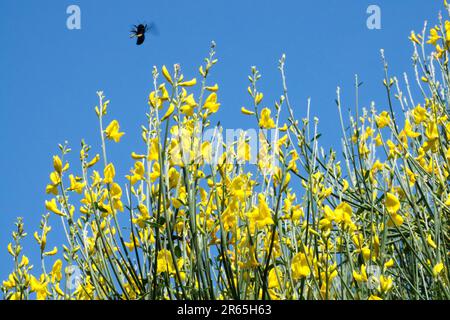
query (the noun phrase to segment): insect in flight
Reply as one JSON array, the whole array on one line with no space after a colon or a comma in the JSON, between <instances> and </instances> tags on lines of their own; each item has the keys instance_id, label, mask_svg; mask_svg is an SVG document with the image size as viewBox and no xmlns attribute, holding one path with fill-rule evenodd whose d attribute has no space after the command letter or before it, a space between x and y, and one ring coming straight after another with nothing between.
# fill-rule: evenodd
<instances>
[{"instance_id":1,"label":"insect in flight","mask_svg":"<svg viewBox=\"0 0 450 320\"><path fill-rule=\"evenodd\" d=\"M140 45L144 43L145 39L145 34L149 32L149 31L153 31L153 33L156 33L156 29L154 25L155 24L146 25L148 24L137 24L139 25L134 25L132 30L130 31L131 33L130 38L132 38L136 37L137 39L135 44Z\"/></svg>"}]
</instances>

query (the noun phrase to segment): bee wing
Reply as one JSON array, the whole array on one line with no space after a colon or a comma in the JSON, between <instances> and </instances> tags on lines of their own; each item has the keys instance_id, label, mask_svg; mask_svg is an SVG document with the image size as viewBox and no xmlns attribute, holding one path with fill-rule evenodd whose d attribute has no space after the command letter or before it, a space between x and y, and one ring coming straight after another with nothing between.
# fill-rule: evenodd
<instances>
[{"instance_id":1,"label":"bee wing","mask_svg":"<svg viewBox=\"0 0 450 320\"><path fill-rule=\"evenodd\" d=\"M153 23L150 23L147 27L147 31L148 31L153 35L157 36L159 35L159 31L155 23L151 22Z\"/></svg>"},{"instance_id":2,"label":"bee wing","mask_svg":"<svg viewBox=\"0 0 450 320\"><path fill-rule=\"evenodd\" d=\"M137 36L137 26L135 25L131 25L130 28L130 38L133 38Z\"/></svg>"}]
</instances>

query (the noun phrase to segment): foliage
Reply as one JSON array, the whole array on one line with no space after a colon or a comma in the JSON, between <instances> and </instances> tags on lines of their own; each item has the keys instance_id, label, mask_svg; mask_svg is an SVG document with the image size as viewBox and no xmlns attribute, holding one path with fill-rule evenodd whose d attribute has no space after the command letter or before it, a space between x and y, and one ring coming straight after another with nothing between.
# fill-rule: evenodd
<instances>
[{"instance_id":1,"label":"foliage","mask_svg":"<svg viewBox=\"0 0 450 320\"><path fill-rule=\"evenodd\" d=\"M255 138L240 134L232 144L223 144L220 138L223 129L211 125L211 116L220 110L217 85L208 84L208 76L216 63L214 42L204 64L199 69L201 81L185 80L178 64L170 71L164 66L153 71L154 90L150 93L146 126L142 126L143 151L131 155L134 162L124 186L117 183L115 164L107 159L107 143L119 143L123 135L118 120L113 120L105 127L109 104L102 92L98 92L99 104L95 109L99 122L102 154L91 155L91 148L83 140L80 152L81 176L71 172L66 157L71 150L67 145L60 145L61 154L53 157L53 169L46 191L52 198L44 203L47 211L61 217L67 243L49 251L46 244L49 231L49 213L43 216L39 231L34 234L41 253L42 275L34 276L28 259L22 252L21 242L26 235L22 219L18 219L8 250L14 260L14 269L2 286L5 299L386 299L446 299L450 298L449 277L449 223L450 201L449 172L450 156L448 106L450 99L450 75L448 61L450 46L450 21L440 21L439 25L410 37L415 49L413 60L418 89L423 96L417 101L413 99L407 77L405 95L397 78L391 76L382 51L388 110L355 108L347 123L343 118L339 93L336 101L342 136L342 153L326 152L319 146L318 120L307 117L296 121L286 84L284 55L278 63L284 90L272 109L263 106L264 95L258 89L259 71L252 67L248 90L253 107L240 110L247 117L254 117L260 130ZM57 255L62 249L62 258L55 261L49 272L46 267L46 257ZM195 87L201 88L198 97L192 93ZM80 271L77 280L73 282L74 270ZM207 130L214 133L205 140ZM428 43L432 52L427 57Z\"/></svg>"}]
</instances>

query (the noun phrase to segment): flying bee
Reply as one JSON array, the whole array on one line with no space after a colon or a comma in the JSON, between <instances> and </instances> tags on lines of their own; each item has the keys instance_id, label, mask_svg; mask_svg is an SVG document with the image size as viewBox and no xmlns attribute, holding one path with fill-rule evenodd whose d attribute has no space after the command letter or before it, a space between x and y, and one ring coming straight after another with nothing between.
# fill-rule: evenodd
<instances>
[{"instance_id":1,"label":"flying bee","mask_svg":"<svg viewBox=\"0 0 450 320\"><path fill-rule=\"evenodd\" d=\"M136 43L138 45L142 45L145 40L145 34L149 32L150 31L156 31L155 28L156 27L152 24L150 24L150 26L146 24L137 24L139 25L134 25L132 30L130 31L131 33L130 38L134 38L135 37L137 38Z\"/></svg>"}]
</instances>

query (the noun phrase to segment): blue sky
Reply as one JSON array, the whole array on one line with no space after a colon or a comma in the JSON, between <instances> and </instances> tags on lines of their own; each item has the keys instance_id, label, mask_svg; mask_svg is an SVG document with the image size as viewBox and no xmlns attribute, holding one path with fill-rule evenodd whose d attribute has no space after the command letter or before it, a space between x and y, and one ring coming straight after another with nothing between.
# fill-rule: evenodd
<instances>
[{"instance_id":1,"label":"blue sky","mask_svg":"<svg viewBox=\"0 0 450 320\"><path fill-rule=\"evenodd\" d=\"M383 73L379 50L384 47L393 74L402 77L403 72L413 75L410 58L412 50L408 37L411 30L422 30L424 19L436 24L438 11L443 8L442 1L418 0L404 0L252 1L113 1L101 0L61 1L1 0L0 5L0 125L1 167L0 191L0 279L4 279L13 267L6 250L17 215L24 217L28 237L24 244L26 252L38 269L38 247L31 235L38 227L41 214L45 213L45 189L52 166L51 156L58 152L58 144L68 140L74 151L73 160L77 159L80 142L83 137L98 153L100 144L96 117L93 109L97 102L96 91L102 89L111 101L109 119L117 118L126 134L120 144L109 145L109 158L121 165L118 174L125 175L132 164L129 155L132 150L140 151L140 125L145 122L148 94L152 85L152 66L180 64L187 79L198 75L196 71L208 52L210 41L216 40L219 62L213 72L211 82L219 82L221 109L215 117L227 128L248 128L254 126L239 111L242 106L249 105L249 97L246 91L250 66L257 66L263 77L260 84L268 107L281 93L280 77L277 68L277 62L283 52L287 55L287 72L290 97L298 116L305 116L307 97L312 99L311 114L319 116L322 144L326 147L336 146L339 142L335 133L339 128L334 100L337 85L341 87L344 107L354 107L354 75L358 74L364 83L360 93L360 106L367 106L374 100L381 109L386 103L382 81ZM147 39L143 46L137 47L128 36L131 24L152 21L157 24L159 35ZM369 30L366 26L366 9L371 3L381 7L382 30ZM76 3L81 9L81 30L67 30L66 25L66 7ZM54 231L49 234L49 248L61 241L59 220L52 216ZM78 172L77 162L73 161L72 166Z\"/></svg>"}]
</instances>

